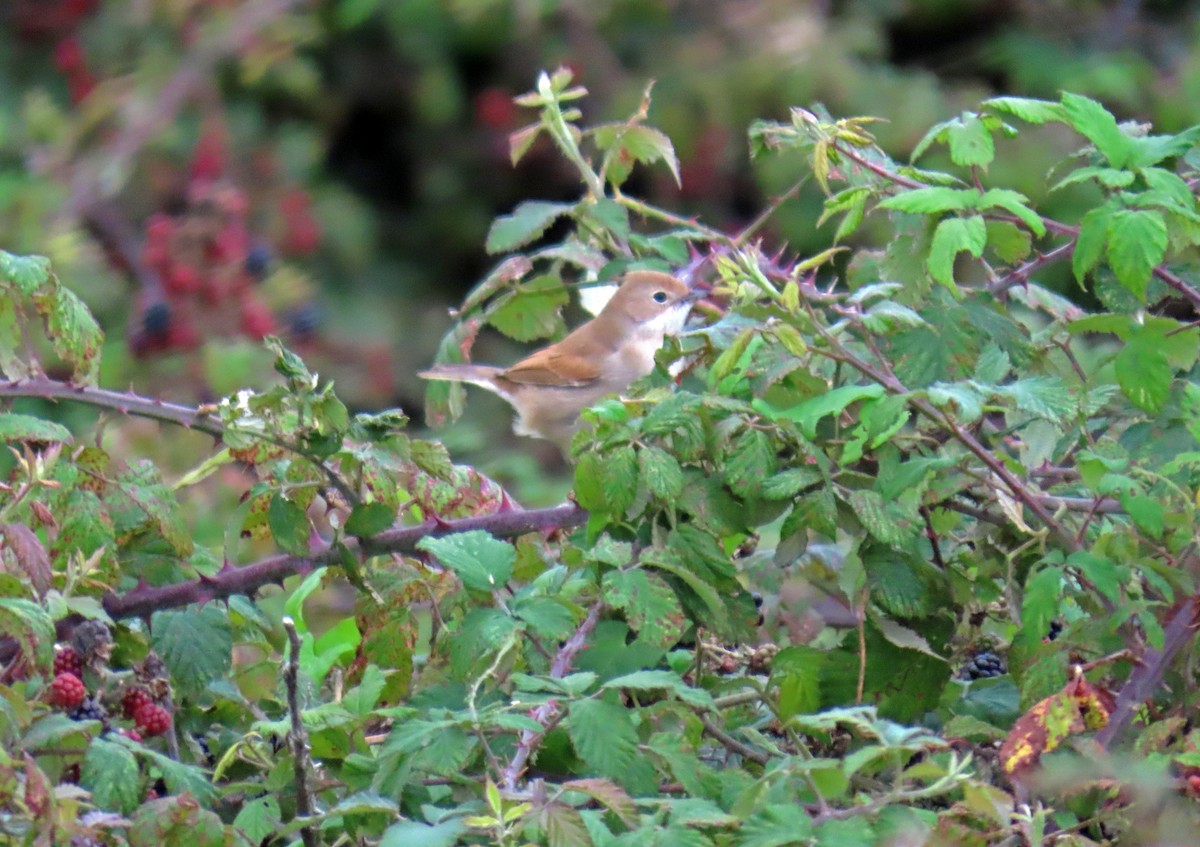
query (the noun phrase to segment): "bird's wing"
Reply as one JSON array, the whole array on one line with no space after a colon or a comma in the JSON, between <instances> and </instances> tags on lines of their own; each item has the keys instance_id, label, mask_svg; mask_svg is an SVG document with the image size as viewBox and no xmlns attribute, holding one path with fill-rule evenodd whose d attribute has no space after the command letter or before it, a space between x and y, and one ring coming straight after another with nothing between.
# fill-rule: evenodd
<instances>
[{"instance_id":1,"label":"bird's wing","mask_svg":"<svg viewBox=\"0 0 1200 847\"><path fill-rule=\"evenodd\" d=\"M563 353L555 345L537 352L502 372L502 377L514 383L523 384L565 387L584 387L593 383L600 377L599 358Z\"/></svg>"}]
</instances>

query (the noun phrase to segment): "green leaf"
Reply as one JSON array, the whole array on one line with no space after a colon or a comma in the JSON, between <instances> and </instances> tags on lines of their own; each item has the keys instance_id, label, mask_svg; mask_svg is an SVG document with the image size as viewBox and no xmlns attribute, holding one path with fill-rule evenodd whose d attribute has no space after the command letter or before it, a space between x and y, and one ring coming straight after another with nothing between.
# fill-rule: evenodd
<instances>
[{"instance_id":1,"label":"green leaf","mask_svg":"<svg viewBox=\"0 0 1200 847\"><path fill-rule=\"evenodd\" d=\"M1028 206L1029 200L1023 195L1018 192L1007 189L989 189L979 197L976 207L981 210L985 210L993 208L1001 208L1018 218L1038 237L1044 236L1046 232L1045 224L1040 216Z\"/></svg>"},{"instance_id":2,"label":"green leaf","mask_svg":"<svg viewBox=\"0 0 1200 847\"><path fill-rule=\"evenodd\" d=\"M850 493L848 500L860 521L870 534L880 541L898 550L908 549L914 539L915 528L911 520L901 519L893 510L893 504L886 503L878 492L867 490L858 490Z\"/></svg>"},{"instance_id":3,"label":"green leaf","mask_svg":"<svg viewBox=\"0 0 1200 847\"><path fill-rule=\"evenodd\" d=\"M172 681L188 693L196 694L203 690L208 683L227 674L232 666L232 629L227 614L215 605L154 612L151 621L151 645L171 672Z\"/></svg>"},{"instance_id":4,"label":"green leaf","mask_svg":"<svg viewBox=\"0 0 1200 847\"><path fill-rule=\"evenodd\" d=\"M345 530L348 534L363 537L370 537L389 528L396 521L396 512L394 508L385 503L379 502L360 503L353 508L345 524Z\"/></svg>"},{"instance_id":5,"label":"green leaf","mask_svg":"<svg viewBox=\"0 0 1200 847\"><path fill-rule=\"evenodd\" d=\"M1021 608L1022 630L1038 640L1044 637L1053 618L1059 613L1059 600L1063 586L1063 575L1060 568L1052 566L1043 568L1033 573L1026 581Z\"/></svg>"},{"instance_id":6,"label":"green leaf","mask_svg":"<svg viewBox=\"0 0 1200 847\"><path fill-rule=\"evenodd\" d=\"M610 513L619 516L623 515L632 504L637 493L639 464L635 449L627 444L605 453L599 467L601 488Z\"/></svg>"},{"instance_id":7,"label":"green leaf","mask_svg":"<svg viewBox=\"0 0 1200 847\"><path fill-rule=\"evenodd\" d=\"M941 407L947 407L952 403L958 406L958 419L964 423L970 423L980 418L982 414L982 408L985 397L973 386L963 383L938 383L927 388L928 396L931 402Z\"/></svg>"},{"instance_id":8,"label":"green leaf","mask_svg":"<svg viewBox=\"0 0 1200 847\"><path fill-rule=\"evenodd\" d=\"M270 498L267 517L272 536L281 549L294 555L307 555L310 551L309 545L310 525L305 511L297 504L287 499L281 493L276 493Z\"/></svg>"},{"instance_id":9,"label":"green leaf","mask_svg":"<svg viewBox=\"0 0 1200 847\"><path fill-rule=\"evenodd\" d=\"M54 621L41 605L31 600L17 597L0 597L0 631L17 642L25 656L35 658L38 665L47 669L51 663L56 639Z\"/></svg>"},{"instance_id":10,"label":"green leaf","mask_svg":"<svg viewBox=\"0 0 1200 847\"><path fill-rule=\"evenodd\" d=\"M678 598L675 593L658 574L648 572L640 567L623 571L615 570L605 574L601 584L602 596L609 605L624 612L630 627L650 643L662 647L668 647L677 643L683 632L686 620Z\"/></svg>"},{"instance_id":11,"label":"green leaf","mask_svg":"<svg viewBox=\"0 0 1200 847\"><path fill-rule=\"evenodd\" d=\"M92 385L96 380L104 335L91 313L74 292L58 283L52 275L52 285L40 289L33 298L39 313L43 319L48 337L57 355L73 367L73 379L76 383Z\"/></svg>"},{"instance_id":12,"label":"green leaf","mask_svg":"<svg viewBox=\"0 0 1200 847\"><path fill-rule=\"evenodd\" d=\"M1107 255L1109 263L1121 284L1141 300L1145 299L1145 292L1152 270L1164 260L1168 241L1166 225L1161 214L1157 211L1128 209L1116 212L1110 217L1107 238Z\"/></svg>"},{"instance_id":13,"label":"green leaf","mask_svg":"<svg viewBox=\"0 0 1200 847\"><path fill-rule=\"evenodd\" d=\"M793 645L780 650L772 660L769 685L777 691L777 712L780 719L785 721L796 714L816 711L820 705L820 674L827 657L826 653L806 645Z\"/></svg>"},{"instance_id":14,"label":"green leaf","mask_svg":"<svg viewBox=\"0 0 1200 847\"><path fill-rule=\"evenodd\" d=\"M0 441L9 442L20 442L24 441L70 443L74 440L71 431L59 424L29 415L5 412L0 414Z\"/></svg>"},{"instance_id":15,"label":"green leaf","mask_svg":"<svg viewBox=\"0 0 1200 847\"><path fill-rule=\"evenodd\" d=\"M498 217L492 224L486 237L485 248L489 254L509 252L539 239L557 219L571 213L575 208L574 204L542 201L527 201L518 205L512 214Z\"/></svg>"},{"instance_id":16,"label":"green leaf","mask_svg":"<svg viewBox=\"0 0 1200 847\"><path fill-rule=\"evenodd\" d=\"M1080 221L1080 228L1072 258L1072 269L1077 281L1082 285L1087 273L1093 269L1103 256L1105 246L1108 240L1110 223L1114 211L1106 205L1089 210Z\"/></svg>"},{"instance_id":17,"label":"green leaf","mask_svg":"<svg viewBox=\"0 0 1200 847\"><path fill-rule=\"evenodd\" d=\"M22 296L29 297L50 280L50 260L42 256L19 256L0 250L0 280L11 283Z\"/></svg>"},{"instance_id":18,"label":"green leaf","mask_svg":"<svg viewBox=\"0 0 1200 847\"><path fill-rule=\"evenodd\" d=\"M956 164L963 167L975 166L986 167L994 157L994 142L990 132L977 114L965 113L962 117L950 124L947 131L947 137L951 159Z\"/></svg>"},{"instance_id":19,"label":"green leaf","mask_svg":"<svg viewBox=\"0 0 1200 847\"><path fill-rule=\"evenodd\" d=\"M826 416L839 415L851 404L859 400L882 397L886 392L878 383L859 386L855 385L842 386L811 398L795 406L785 409L778 409L761 400L755 400L752 404L754 410L773 420L783 419L795 422L801 429L803 435L810 440L816 438L816 426Z\"/></svg>"},{"instance_id":20,"label":"green leaf","mask_svg":"<svg viewBox=\"0 0 1200 847\"><path fill-rule=\"evenodd\" d=\"M975 215L969 218L953 217L941 221L934 232L927 264L929 272L935 280L953 291L957 291L954 276L954 261L959 252L966 251L976 258L980 257L986 244L987 234L986 225L982 216Z\"/></svg>"},{"instance_id":21,"label":"green leaf","mask_svg":"<svg viewBox=\"0 0 1200 847\"><path fill-rule=\"evenodd\" d=\"M1131 139L1120 129L1114 116L1095 100L1065 91L1062 95L1062 102L1066 115L1066 121L1078 132L1088 138L1113 167L1120 168L1126 164L1132 151L1133 145Z\"/></svg>"},{"instance_id":22,"label":"green leaf","mask_svg":"<svg viewBox=\"0 0 1200 847\"><path fill-rule=\"evenodd\" d=\"M704 708L714 708L714 702L710 694L703 689L690 687L675 671L665 670L641 670L614 678L603 684L602 689L626 689L646 691L651 690L667 690L680 700L691 705Z\"/></svg>"},{"instance_id":23,"label":"green leaf","mask_svg":"<svg viewBox=\"0 0 1200 847\"><path fill-rule=\"evenodd\" d=\"M609 124L595 128L594 137L598 148L608 151L604 164L605 174L609 182L618 187L630 176L634 162L649 164L659 161L665 162L677 184L680 184L679 163L670 139L659 130L640 124Z\"/></svg>"},{"instance_id":24,"label":"green leaf","mask_svg":"<svg viewBox=\"0 0 1200 847\"><path fill-rule=\"evenodd\" d=\"M814 847L875 847L878 843L873 825L863 817L827 820L817 828Z\"/></svg>"},{"instance_id":25,"label":"green leaf","mask_svg":"<svg viewBox=\"0 0 1200 847\"><path fill-rule=\"evenodd\" d=\"M776 803L759 808L740 828L740 834L737 841L738 847L790 847L797 844L808 843L812 833L812 816L796 803Z\"/></svg>"},{"instance_id":26,"label":"green leaf","mask_svg":"<svg viewBox=\"0 0 1200 847\"><path fill-rule=\"evenodd\" d=\"M682 471L678 462L669 452L653 446L646 446L637 453L641 479L652 494L660 499L669 500L677 496L682 490L684 482Z\"/></svg>"},{"instance_id":27,"label":"green leaf","mask_svg":"<svg viewBox=\"0 0 1200 847\"><path fill-rule=\"evenodd\" d=\"M277 799L272 795L267 794L245 802L235 818L233 825L239 830L254 844L260 844L269 836L273 835L282 823L281 811Z\"/></svg>"},{"instance_id":28,"label":"green leaf","mask_svg":"<svg viewBox=\"0 0 1200 847\"><path fill-rule=\"evenodd\" d=\"M1027 377L1003 387L995 389L998 394L1012 399L1018 409L1054 422L1063 422L1074 416L1078 410L1075 392L1068 384L1058 377Z\"/></svg>"},{"instance_id":29,"label":"green leaf","mask_svg":"<svg viewBox=\"0 0 1200 847\"><path fill-rule=\"evenodd\" d=\"M974 209L979 196L977 191L969 189L956 189L940 187L932 187L907 190L881 201L877 207L914 214L935 214L950 211Z\"/></svg>"},{"instance_id":30,"label":"green leaf","mask_svg":"<svg viewBox=\"0 0 1200 847\"><path fill-rule=\"evenodd\" d=\"M775 452L768 434L757 428L747 428L738 436L726 458L724 472L725 480L735 494L741 497L759 497L763 480L775 473L776 466Z\"/></svg>"},{"instance_id":31,"label":"green leaf","mask_svg":"<svg viewBox=\"0 0 1200 847\"><path fill-rule=\"evenodd\" d=\"M518 341L527 342L548 337L561 330L563 323L560 310L569 302L569 296L560 279L553 275L544 275L533 279L521 285L513 292L503 296L498 305L488 312L488 322L501 332Z\"/></svg>"},{"instance_id":32,"label":"green leaf","mask_svg":"<svg viewBox=\"0 0 1200 847\"><path fill-rule=\"evenodd\" d=\"M1153 334L1140 334L1130 339L1118 353L1113 364L1118 383L1126 397L1138 408L1152 414L1159 412L1167 401L1174 372L1159 342Z\"/></svg>"},{"instance_id":33,"label":"green leaf","mask_svg":"<svg viewBox=\"0 0 1200 847\"><path fill-rule=\"evenodd\" d=\"M1155 498L1148 495L1137 495L1124 492L1120 497L1122 506L1132 519L1139 530L1154 539L1160 538L1164 530L1165 520L1163 505Z\"/></svg>"},{"instance_id":34,"label":"green leaf","mask_svg":"<svg viewBox=\"0 0 1200 847\"><path fill-rule=\"evenodd\" d=\"M577 753L589 767L602 775L612 777L619 780L632 762L637 750L637 733L627 708L595 698L573 702L568 710L568 734Z\"/></svg>"},{"instance_id":35,"label":"green leaf","mask_svg":"<svg viewBox=\"0 0 1200 847\"><path fill-rule=\"evenodd\" d=\"M1066 110L1061 104L1050 101L1018 97L997 97L983 101L982 105L986 108L1014 116L1029 123L1042 124L1052 121L1065 121L1067 116Z\"/></svg>"},{"instance_id":36,"label":"green leaf","mask_svg":"<svg viewBox=\"0 0 1200 847\"><path fill-rule=\"evenodd\" d=\"M415 821L405 821L391 825L383 834L378 847L454 847L458 842L459 838L468 828L460 819L452 819L433 825L429 825Z\"/></svg>"},{"instance_id":37,"label":"green leaf","mask_svg":"<svg viewBox=\"0 0 1200 847\"><path fill-rule=\"evenodd\" d=\"M134 755L120 743L95 737L89 746L84 758L80 777L82 785L91 792L91 800L98 808L128 814L138 807L143 795L139 769Z\"/></svg>"},{"instance_id":38,"label":"green leaf","mask_svg":"<svg viewBox=\"0 0 1200 847\"><path fill-rule=\"evenodd\" d=\"M443 564L456 572L466 587L491 593L502 587L510 580L516 557L515 551L511 544L499 540L482 530L467 531L438 538L425 537L418 544L418 549L431 553Z\"/></svg>"}]
</instances>

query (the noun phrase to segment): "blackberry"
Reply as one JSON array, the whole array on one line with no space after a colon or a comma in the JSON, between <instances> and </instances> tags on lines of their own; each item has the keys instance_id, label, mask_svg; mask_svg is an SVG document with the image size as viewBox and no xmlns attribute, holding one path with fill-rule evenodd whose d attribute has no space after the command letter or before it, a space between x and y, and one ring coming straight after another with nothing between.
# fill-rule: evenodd
<instances>
[{"instance_id":1,"label":"blackberry","mask_svg":"<svg viewBox=\"0 0 1200 847\"><path fill-rule=\"evenodd\" d=\"M165 335L171 325L171 313L167 303L157 302L148 306L142 317L142 328L147 335L154 337Z\"/></svg>"},{"instance_id":2,"label":"blackberry","mask_svg":"<svg viewBox=\"0 0 1200 847\"><path fill-rule=\"evenodd\" d=\"M298 338L307 338L312 336L320 326L320 314L315 304L310 302L297 307L289 313L288 320L291 333Z\"/></svg>"},{"instance_id":3,"label":"blackberry","mask_svg":"<svg viewBox=\"0 0 1200 847\"><path fill-rule=\"evenodd\" d=\"M1063 624L1061 620L1055 619L1050 622L1046 637L1047 642L1056 640L1063 630Z\"/></svg>"},{"instance_id":4,"label":"blackberry","mask_svg":"<svg viewBox=\"0 0 1200 847\"><path fill-rule=\"evenodd\" d=\"M244 271L257 280L265 278L269 269L272 257L270 248L263 244L256 244L247 252L244 262Z\"/></svg>"},{"instance_id":5,"label":"blackberry","mask_svg":"<svg viewBox=\"0 0 1200 847\"><path fill-rule=\"evenodd\" d=\"M1006 671L1003 659L991 651L983 651L978 653L965 662L959 673L960 677L970 680L995 677L1003 675Z\"/></svg>"},{"instance_id":6,"label":"blackberry","mask_svg":"<svg viewBox=\"0 0 1200 847\"><path fill-rule=\"evenodd\" d=\"M107 728L107 711L97 695L85 699L80 706L68 712L68 717L73 720L78 721L94 720L99 721Z\"/></svg>"}]
</instances>

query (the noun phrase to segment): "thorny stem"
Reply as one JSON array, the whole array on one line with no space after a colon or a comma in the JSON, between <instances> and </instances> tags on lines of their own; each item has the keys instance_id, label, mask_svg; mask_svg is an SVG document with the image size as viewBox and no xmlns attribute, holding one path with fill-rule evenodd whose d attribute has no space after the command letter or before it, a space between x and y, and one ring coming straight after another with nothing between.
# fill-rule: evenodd
<instances>
[{"instance_id":1,"label":"thorny stem","mask_svg":"<svg viewBox=\"0 0 1200 847\"><path fill-rule=\"evenodd\" d=\"M531 756L540 745L547 732L563 718L561 707L554 701L549 701L535 708L531 717L543 727L540 731L523 730L517 743L516 751L504 771L502 777L505 788L510 791L515 790L517 781L524 772ZM596 626L605 607L602 601L596 601L570 638L560 648L550 669L550 678L561 679L569 672L577 655L584 647L589 636Z\"/></svg>"},{"instance_id":2,"label":"thorny stem","mask_svg":"<svg viewBox=\"0 0 1200 847\"><path fill-rule=\"evenodd\" d=\"M284 679L290 720L289 743L293 758L293 770L296 799L296 817L301 818L311 818L315 812L308 784L308 775L312 766L307 733L303 725L299 700L299 660L301 641L295 624L290 616L284 616L281 622L286 631L289 644L288 662L284 672ZM316 830L311 823L302 827L301 834L305 847L317 847L319 842Z\"/></svg>"}]
</instances>

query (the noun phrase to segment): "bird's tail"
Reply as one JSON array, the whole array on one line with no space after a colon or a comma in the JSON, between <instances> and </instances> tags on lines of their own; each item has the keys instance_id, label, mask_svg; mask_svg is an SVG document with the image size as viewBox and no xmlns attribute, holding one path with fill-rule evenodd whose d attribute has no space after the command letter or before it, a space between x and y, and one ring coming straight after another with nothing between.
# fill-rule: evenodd
<instances>
[{"instance_id":1,"label":"bird's tail","mask_svg":"<svg viewBox=\"0 0 1200 847\"><path fill-rule=\"evenodd\" d=\"M493 366L462 364L440 364L417 374L422 378L431 380L452 381L470 383L494 390L494 379L504 370Z\"/></svg>"}]
</instances>

